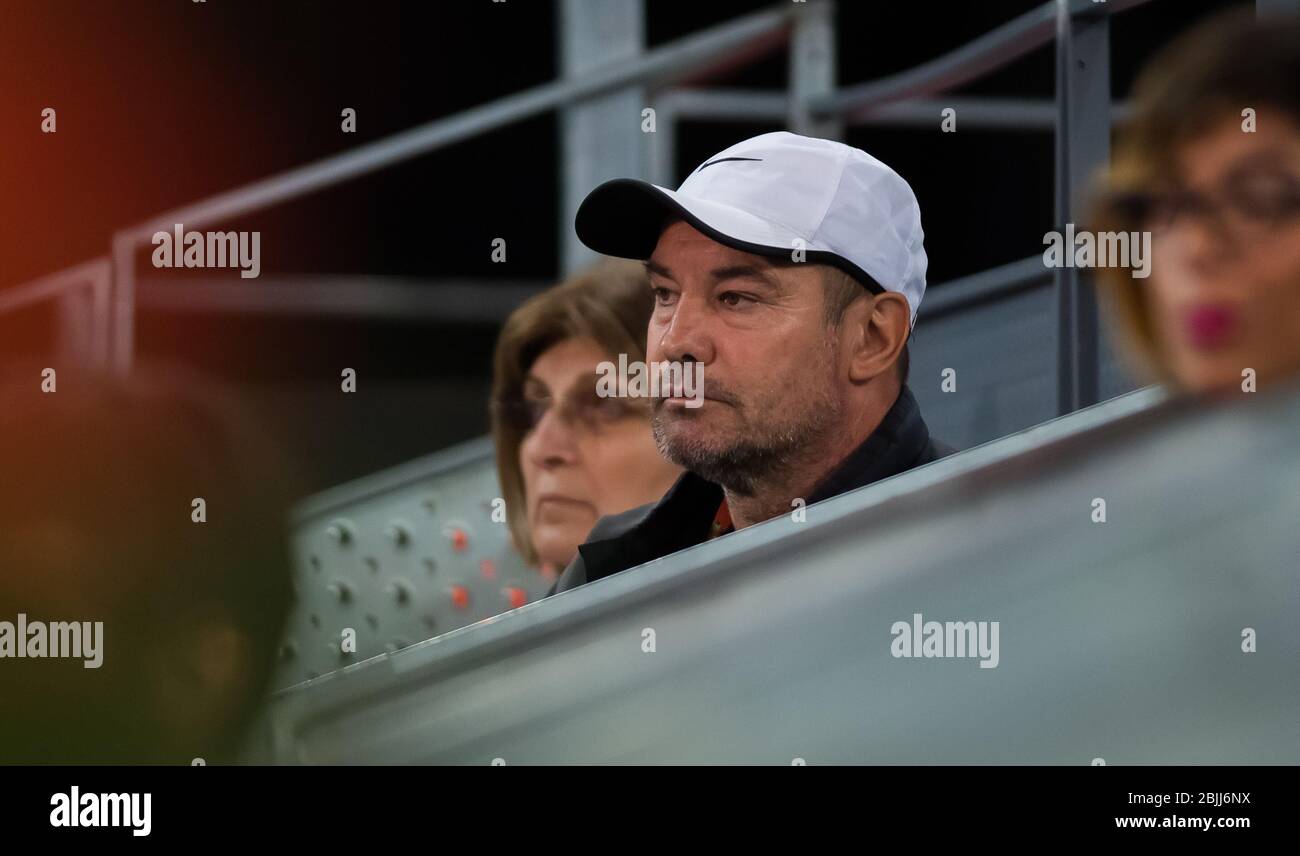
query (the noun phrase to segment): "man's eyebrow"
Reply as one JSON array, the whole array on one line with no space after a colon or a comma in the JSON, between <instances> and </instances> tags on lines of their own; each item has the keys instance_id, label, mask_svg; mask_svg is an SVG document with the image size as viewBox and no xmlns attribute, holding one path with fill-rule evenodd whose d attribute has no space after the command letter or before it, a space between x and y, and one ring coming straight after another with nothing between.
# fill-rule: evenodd
<instances>
[{"instance_id":1,"label":"man's eyebrow","mask_svg":"<svg viewBox=\"0 0 1300 856\"><path fill-rule=\"evenodd\" d=\"M672 273L668 268L652 259L646 259L643 263L647 273L659 276L668 279L673 279Z\"/></svg>"},{"instance_id":2,"label":"man's eyebrow","mask_svg":"<svg viewBox=\"0 0 1300 856\"><path fill-rule=\"evenodd\" d=\"M748 279L757 279L771 287L780 289L779 278L771 276L772 266L761 266L747 263L716 268L710 272L710 276L716 281L741 278Z\"/></svg>"},{"instance_id":3,"label":"man's eyebrow","mask_svg":"<svg viewBox=\"0 0 1300 856\"><path fill-rule=\"evenodd\" d=\"M715 282L733 279L748 279L757 280L769 286L781 290L780 280L770 275L775 266L769 265L760 265L749 263L742 263L716 268L710 271L709 275ZM650 258L642 262L647 272L675 282L672 270Z\"/></svg>"}]
</instances>

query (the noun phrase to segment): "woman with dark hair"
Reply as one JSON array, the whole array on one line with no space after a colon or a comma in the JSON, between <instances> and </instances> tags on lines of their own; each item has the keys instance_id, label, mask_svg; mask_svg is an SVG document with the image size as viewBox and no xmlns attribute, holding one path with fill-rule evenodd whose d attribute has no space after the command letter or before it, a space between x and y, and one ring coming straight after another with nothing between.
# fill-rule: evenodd
<instances>
[{"instance_id":1,"label":"woman with dark hair","mask_svg":"<svg viewBox=\"0 0 1300 856\"><path fill-rule=\"evenodd\" d=\"M1141 373L1188 393L1221 395L1241 390L1248 381L1262 390L1300 377L1300 21L1292 18L1258 23L1249 12L1236 11L1209 20L1172 44L1147 68L1136 85L1134 118L1120 133L1103 193L1094 211L1100 229L1152 234L1151 277L1139 280L1120 267L1101 270L1100 291Z\"/></svg>"},{"instance_id":2,"label":"woman with dark hair","mask_svg":"<svg viewBox=\"0 0 1300 856\"><path fill-rule=\"evenodd\" d=\"M619 363L619 354L626 354L626 363L644 362L646 333L654 301L642 265L611 259L529 300L513 313L502 328L495 353L492 422L498 469L512 540L527 562L550 574L562 571L599 518L660 499L682 471L659 454L651 430L648 398L600 397L597 385L599 363Z\"/></svg>"}]
</instances>

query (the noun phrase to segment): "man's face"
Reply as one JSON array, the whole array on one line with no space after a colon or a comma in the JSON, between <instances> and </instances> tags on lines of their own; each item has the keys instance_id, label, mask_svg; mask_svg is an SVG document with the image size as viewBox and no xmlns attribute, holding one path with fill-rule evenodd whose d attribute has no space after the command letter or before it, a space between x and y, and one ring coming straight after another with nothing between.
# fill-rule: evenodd
<instances>
[{"instance_id":1,"label":"man's face","mask_svg":"<svg viewBox=\"0 0 1300 856\"><path fill-rule=\"evenodd\" d=\"M657 444L667 459L742 494L750 493L757 478L790 462L792 452L816 444L836 422L843 408L836 337L824 322L824 293L820 266L804 264L774 266L769 259L722 246L680 220L665 228L647 265L656 303L648 330L647 349L650 362L703 362L704 402L700 407L686 407L687 399L659 398L654 403L652 426Z\"/></svg>"}]
</instances>

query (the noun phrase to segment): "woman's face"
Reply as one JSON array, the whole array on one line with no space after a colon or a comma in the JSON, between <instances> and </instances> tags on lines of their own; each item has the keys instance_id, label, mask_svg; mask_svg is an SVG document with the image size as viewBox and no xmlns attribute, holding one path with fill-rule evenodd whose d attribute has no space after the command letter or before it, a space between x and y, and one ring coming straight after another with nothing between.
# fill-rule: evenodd
<instances>
[{"instance_id":1,"label":"woman's face","mask_svg":"<svg viewBox=\"0 0 1300 856\"><path fill-rule=\"evenodd\" d=\"M681 472L658 453L650 426L646 399L601 398L596 395L597 364L611 359L595 341L570 338L551 347L536 358L525 381L523 392L531 426L519 450L531 537L543 563L563 570L600 516L621 512L660 499Z\"/></svg>"},{"instance_id":2,"label":"woman's face","mask_svg":"<svg viewBox=\"0 0 1300 856\"><path fill-rule=\"evenodd\" d=\"M1178 386L1193 392L1240 390L1247 369L1252 369L1261 392L1273 382L1300 375L1300 129L1276 112L1260 109L1256 132L1244 132L1241 119L1233 118L1175 152L1175 165L1184 182L1166 199L1182 199L1154 216L1152 276L1146 283L1154 335Z\"/></svg>"}]
</instances>

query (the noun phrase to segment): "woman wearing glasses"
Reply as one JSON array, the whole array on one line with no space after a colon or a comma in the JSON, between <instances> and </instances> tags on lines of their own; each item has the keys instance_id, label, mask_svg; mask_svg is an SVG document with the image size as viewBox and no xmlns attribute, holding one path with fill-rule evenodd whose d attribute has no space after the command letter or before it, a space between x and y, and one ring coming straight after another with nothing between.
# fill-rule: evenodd
<instances>
[{"instance_id":1,"label":"woman wearing glasses","mask_svg":"<svg viewBox=\"0 0 1300 856\"><path fill-rule=\"evenodd\" d=\"M1257 23L1250 14L1236 13L1210 20L1175 42L1143 73L1135 88L1134 118L1117 138L1115 154L1096 213L1101 229L1152 233L1151 278L1135 279L1122 267L1102 270L1099 283L1123 338L1143 374L1189 393L1222 396L1240 393L1249 379L1262 391L1300 378L1300 23L1294 19Z\"/></svg>"},{"instance_id":2,"label":"woman wearing glasses","mask_svg":"<svg viewBox=\"0 0 1300 856\"><path fill-rule=\"evenodd\" d=\"M509 317L499 337L495 354L492 424L499 473L512 539L526 561L551 575L563 570L598 519L658 500L682 472L658 453L650 427L650 406L647 398L601 397L597 392L598 365L606 360L618 365L620 354L626 354L626 364L645 360L645 337L654 302L649 284L641 264L609 260L527 301Z\"/></svg>"}]
</instances>

